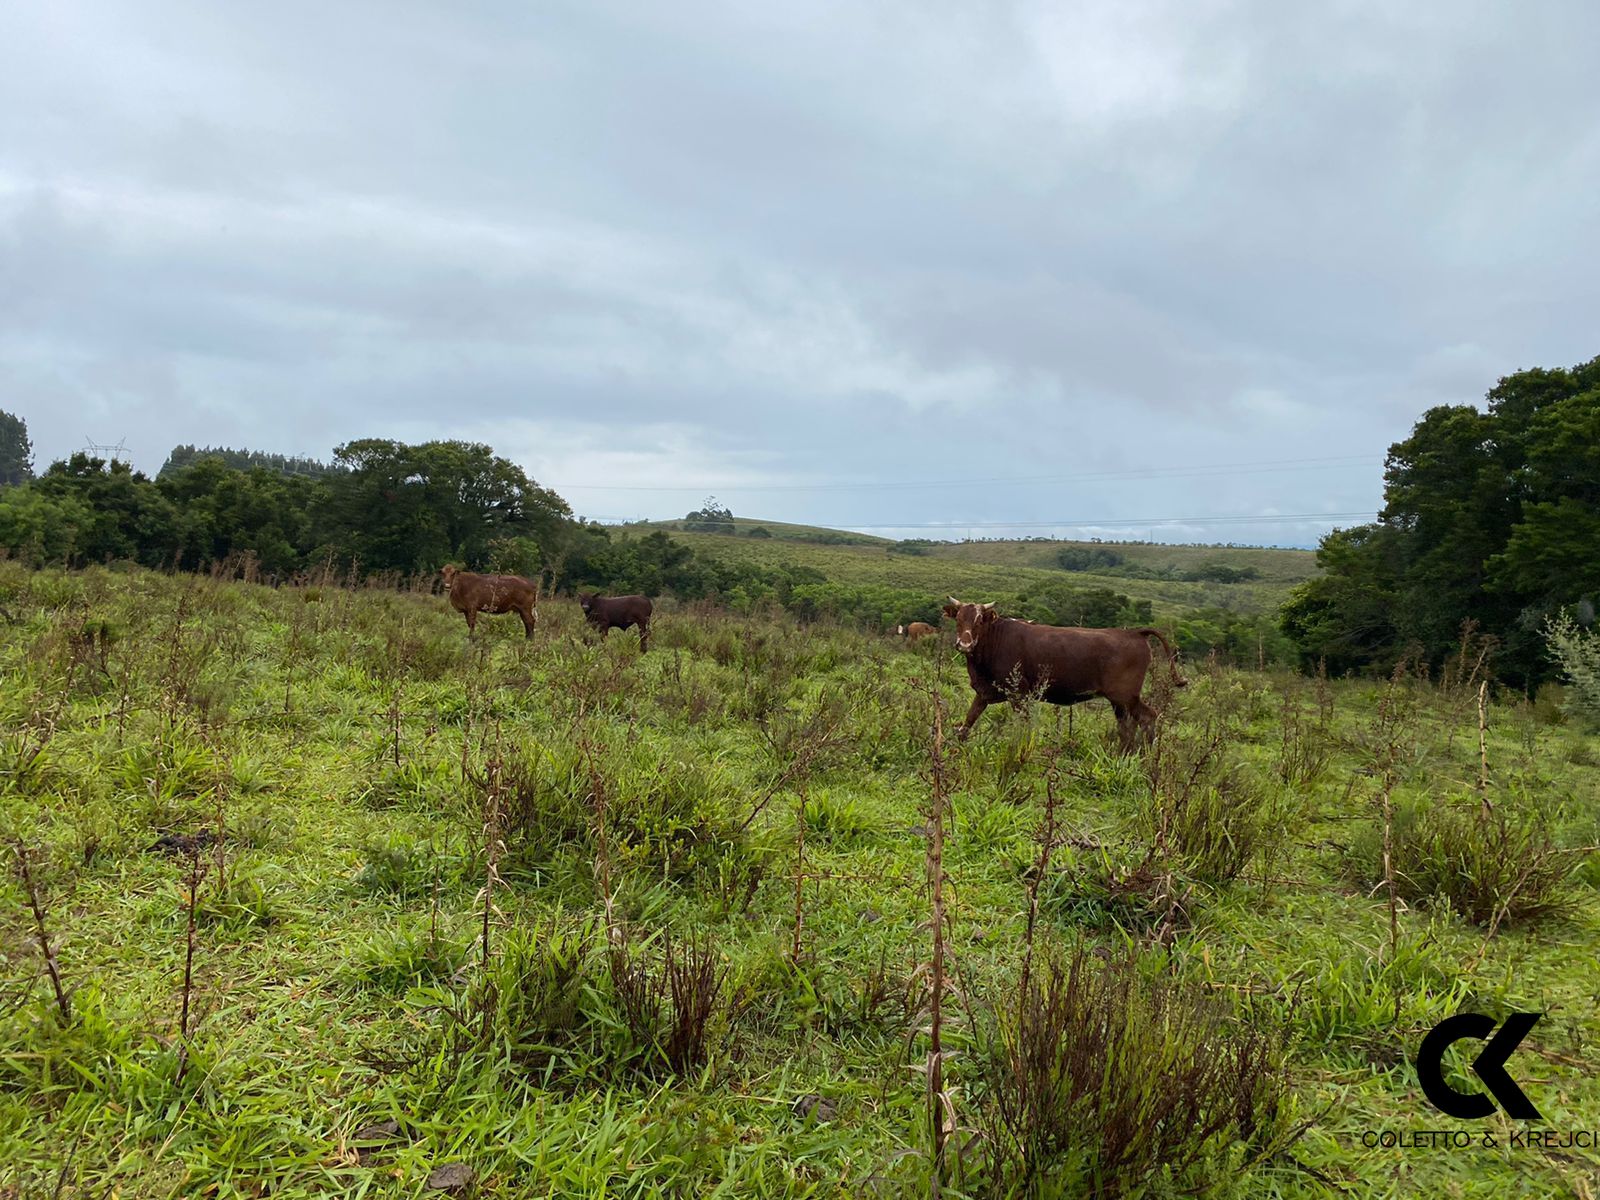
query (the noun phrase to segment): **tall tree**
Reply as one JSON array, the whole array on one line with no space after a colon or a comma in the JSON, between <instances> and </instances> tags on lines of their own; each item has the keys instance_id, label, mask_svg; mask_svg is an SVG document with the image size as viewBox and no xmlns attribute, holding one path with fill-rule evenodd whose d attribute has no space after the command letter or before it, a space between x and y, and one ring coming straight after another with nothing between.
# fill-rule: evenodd
<instances>
[{"instance_id":1,"label":"tall tree","mask_svg":"<svg viewBox=\"0 0 1600 1200\"><path fill-rule=\"evenodd\" d=\"M324 539L371 570L424 571L455 559L474 569L487 566L496 543L519 536L533 540L546 554L560 539L571 510L557 494L536 484L515 464L494 454L487 445L441 440L413 446L386 439L362 439L336 448L335 464L345 469L328 477L318 520Z\"/></svg>"},{"instance_id":2,"label":"tall tree","mask_svg":"<svg viewBox=\"0 0 1600 1200\"><path fill-rule=\"evenodd\" d=\"M0 409L0 486L18 485L33 479L33 465L32 450L25 419Z\"/></svg>"},{"instance_id":3,"label":"tall tree","mask_svg":"<svg viewBox=\"0 0 1600 1200\"><path fill-rule=\"evenodd\" d=\"M1533 369L1505 377L1487 394L1485 408L1468 405L1440 406L1425 413L1408 438L1390 447L1385 474L1385 506L1376 525L1331 534L1318 552L1325 575L1298 588L1284 609L1283 624L1308 659L1326 658L1331 666L1381 668L1413 647L1437 663L1457 641L1462 620L1471 619L1502 642L1497 665L1508 677L1527 684L1550 674L1540 632L1549 613L1600 594L1600 362L1599 358L1568 370Z\"/></svg>"},{"instance_id":4,"label":"tall tree","mask_svg":"<svg viewBox=\"0 0 1600 1200\"><path fill-rule=\"evenodd\" d=\"M244 471L231 468L218 456L199 459L158 479L157 488L178 510L179 565L190 570L237 553L254 553L264 571L281 574L299 568L310 548L310 513L318 493L318 483L304 476L284 475L263 466Z\"/></svg>"},{"instance_id":5,"label":"tall tree","mask_svg":"<svg viewBox=\"0 0 1600 1200\"><path fill-rule=\"evenodd\" d=\"M56 461L30 488L53 500L75 500L90 517L89 523L78 530L74 543L74 561L86 562L129 560L156 567L173 565L179 549L178 514L171 502L143 475L122 462L104 460L78 451L65 461Z\"/></svg>"}]
</instances>

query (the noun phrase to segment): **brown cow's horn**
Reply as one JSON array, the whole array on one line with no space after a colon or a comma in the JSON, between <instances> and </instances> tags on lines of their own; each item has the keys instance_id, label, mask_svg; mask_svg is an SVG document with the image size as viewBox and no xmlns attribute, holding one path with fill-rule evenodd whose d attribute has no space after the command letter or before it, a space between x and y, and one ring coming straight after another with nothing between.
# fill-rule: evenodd
<instances>
[{"instance_id":1,"label":"brown cow's horn","mask_svg":"<svg viewBox=\"0 0 1600 1200\"><path fill-rule=\"evenodd\" d=\"M959 606L961 605L961 602L953 595L948 598L950 603Z\"/></svg>"}]
</instances>

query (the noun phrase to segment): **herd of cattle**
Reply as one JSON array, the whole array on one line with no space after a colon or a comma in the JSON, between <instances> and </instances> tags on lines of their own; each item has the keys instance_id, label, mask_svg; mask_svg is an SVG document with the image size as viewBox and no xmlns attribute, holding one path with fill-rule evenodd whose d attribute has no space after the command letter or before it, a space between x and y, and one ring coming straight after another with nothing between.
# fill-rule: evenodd
<instances>
[{"instance_id":1,"label":"herd of cattle","mask_svg":"<svg viewBox=\"0 0 1600 1200\"><path fill-rule=\"evenodd\" d=\"M1055 705L1072 705L1101 696L1111 704L1124 750L1132 750L1140 737L1152 734L1159 714L1140 697L1152 657L1148 638L1157 638L1166 654L1174 688L1185 686L1172 646L1160 631L1150 627L1101 629L1051 626L999 615L992 603L962 602L951 596L942 613L954 622L956 647L963 656L975 697L959 732L964 738L987 707L1027 692ZM518 613L530 639L537 624L538 583L518 576L472 573L448 565L440 571L453 608L463 614L471 635L480 613ZM579 593L578 601L588 623L604 638L611 629L638 628L641 652L648 650L652 600L641 595L607 597L596 593ZM938 634L938 628L922 621L895 626L895 634L912 642Z\"/></svg>"}]
</instances>

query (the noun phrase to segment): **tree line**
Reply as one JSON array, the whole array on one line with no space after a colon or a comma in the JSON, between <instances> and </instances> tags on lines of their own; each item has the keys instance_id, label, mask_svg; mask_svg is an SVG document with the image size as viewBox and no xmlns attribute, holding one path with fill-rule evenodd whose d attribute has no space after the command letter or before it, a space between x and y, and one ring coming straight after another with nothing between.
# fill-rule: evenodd
<instances>
[{"instance_id":1,"label":"tree line","mask_svg":"<svg viewBox=\"0 0 1600 1200\"><path fill-rule=\"evenodd\" d=\"M330 462L218 448L177 447L153 481L127 465L79 452L35 476L25 422L0 414L0 550L30 563L75 565L127 559L153 568L191 570L247 554L266 576L284 579L320 568L414 577L451 561L468 568L540 576L551 591L585 587L717 601L741 612L776 604L802 620L835 619L880 626L915 620L937 622L942 598L888 586L840 584L805 566L728 562L700 554L658 530L641 536L581 520L564 499L482 443L361 439L336 447ZM1529 687L1558 673L1551 628L1563 621L1572 638L1590 637L1600 593L1600 357L1570 369L1531 369L1502 378L1484 404L1430 408L1385 460L1385 506L1376 522L1328 534L1317 549L1321 575L1296 587L1278 615L1248 616L1214 608L1187 613L1176 625L1177 643L1190 655L1218 650L1239 661L1292 661L1336 674L1386 672L1403 658L1439 665L1458 648L1465 627L1493 641L1493 666L1502 679ZM1149 625L1150 606L1105 588L1032 585L1010 599L1019 615L1056 624ZM1139 575L1111 549L1068 547L1059 564L1063 570ZM696 531L736 532L733 512L710 498L684 522ZM1189 574L1219 579L1227 564L1207 564Z\"/></svg>"},{"instance_id":2,"label":"tree line","mask_svg":"<svg viewBox=\"0 0 1600 1200\"><path fill-rule=\"evenodd\" d=\"M337 447L329 464L222 448L211 453L180 445L154 480L126 464L78 452L34 477L30 458L0 493L0 551L31 564L68 566L126 560L156 569L195 570L247 555L264 578L284 580L319 571L405 577L432 573L447 561L472 569L541 577L548 590L569 592L581 588L713 599L743 612L774 604L804 620L833 619L877 625L937 611L937 600L913 591L832 583L820 572L804 566L730 563L696 553L659 530L638 536L577 518L565 500L485 445L449 440L410 444L384 439L361 439ZM12 418L24 446L25 425Z\"/></svg>"}]
</instances>

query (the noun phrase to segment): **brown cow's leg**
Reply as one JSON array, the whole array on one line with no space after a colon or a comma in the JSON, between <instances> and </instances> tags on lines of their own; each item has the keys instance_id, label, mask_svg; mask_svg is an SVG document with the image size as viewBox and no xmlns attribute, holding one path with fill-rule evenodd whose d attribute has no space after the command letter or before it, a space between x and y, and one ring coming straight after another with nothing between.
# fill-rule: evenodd
<instances>
[{"instance_id":1,"label":"brown cow's leg","mask_svg":"<svg viewBox=\"0 0 1600 1200\"><path fill-rule=\"evenodd\" d=\"M648 621L640 624L639 629L640 645L641 653L647 652L650 631Z\"/></svg>"},{"instance_id":2,"label":"brown cow's leg","mask_svg":"<svg viewBox=\"0 0 1600 1200\"><path fill-rule=\"evenodd\" d=\"M1112 706L1117 722L1122 754L1132 753L1135 747L1135 727L1133 714L1128 706L1112 701Z\"/></svg>"},{"instance_id":3,"label":"brown cow's leg","mask_svg":"<svg viewBox=\"0 0 1600 1200\"><path fill-rule=\"evenodd\" d=\"M1141 700L1137 698L1134 702L1134 715L1138 722L1140 733L1146 742L1153 741L1156 733L1159 713Z\"/></svg>"},{"instance_id":4,"label":"brown cow's leg","mask_svg":"<svg viewBox=\"0 0 1600 1200\"><path fill-rule=\"evenodd\" d=\"M989 705L990 701L980 695L975 695L964 722L958 732L958 737L964 740L969 734L974 724Z\"/></svg>"},{"instance_id":5,"label":"brown cow's leg","mask_svg":"<svg viewBox=\"0 0 1600 1200\"><path fill-rule=\"evenodd\" d=\"M475 633L477 618L477 608L469 608L464 611L464 615L469 629L469 637Z\"/></svg>"},{"instance_id":6,"label":"brown cow's leg","mask_svg":"<svg viewBox=\"0 0 1600 1200\"><path fill-rule=\"evenodd\" d=\"M518 610L522 618L525 628L525 636L528 640L533 638L536 624L536 613L531 607Z\"/></svg>"}]
</instances>

